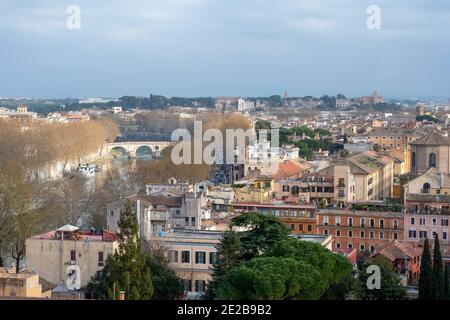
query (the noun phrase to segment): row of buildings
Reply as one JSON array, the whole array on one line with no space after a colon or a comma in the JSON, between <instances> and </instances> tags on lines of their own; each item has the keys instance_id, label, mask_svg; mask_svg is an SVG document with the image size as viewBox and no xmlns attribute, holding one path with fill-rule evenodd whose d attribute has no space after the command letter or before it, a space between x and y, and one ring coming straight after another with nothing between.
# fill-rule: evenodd
<instances>
[{"instance_id":1,"label":"row of buildings","mask_svg":"<svg viewBox=\"0 0 450 320\"><path fill-rule=\"evenodd\" d=\"M57 285L62 293L77 272L75 266L80 268L79 288L83 288L91 277L101 270L108 254L112 253L117 245L115 233L119 231L118 221L125 202L130 201L138 219L140 236L144 241L165 246L171 267L184 282L186 292L195 293L204 292L212 273L212 266L217 258L216 246L234 216L251 212L274 216L287 226L299 241L314 241L353 260L359 251L374 255L382 254L392 261L404 277L405 284L416 284L419 276L420 257L424 239L438 235L441 240L445 262L450 262L448 224L450 216L450 139L441 132L432 132L401 140L400 147L407 156L394 157L391 151L399 147L388 145L385 150L366 151L345 157L308 161L295 156L296 151L285 152L286 157L280 157L277 172L269 174L262 167L250 168L228 185L206 181L191 185L172 178L166 183L148 183L145 195L137 195L107 204L105 232L99 233L83 232L71 226L27 239L26 269ZM392 140L400 140L392 133Z\"/></svg>"}]
</instances>

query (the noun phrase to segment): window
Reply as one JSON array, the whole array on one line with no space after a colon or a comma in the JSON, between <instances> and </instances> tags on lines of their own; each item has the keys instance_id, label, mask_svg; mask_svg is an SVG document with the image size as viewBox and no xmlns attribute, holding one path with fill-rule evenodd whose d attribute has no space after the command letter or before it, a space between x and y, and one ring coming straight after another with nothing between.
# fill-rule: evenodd
<instances>
[{"instance_id":1,"label":"window","mask_svg":"<svg viewBox=\"0 0 450 320\"><path fill-rule=\"evenodd\" d=\"M371 228L375 228L375 220L374 219L370 219L370 226Z\"/></svg>"},{"instance_id":2,"label":"window","mask_svg":"<svg viewBox=\"0 0 450 320\"><path fill-rule=\"evenodd\" d=\"M336 236L339 237L341 236L341 231L340 230L336 230Z\"/></svg>"},{"instance_id":3,"label":"window","mask_svg":"<svg viewBox=\"0 0 450 320\"><path fill-rule=\"evenodd\" d=\"M419 234L419 238L422 239L427 238L427 231L420 231Z\"/></svg>"},{"instance_id":4,"label":"window","mask_svg":"<svg viewBox=\"0 0 450 320\"><path fill-rule=\"evenodd\" d=\"M422 193L426 193L426 194L430 193L430 189L431 187L429 183L425 183L423 186L423 188Z\"/></svg>"},{"instance_id":5,"label":"window","mask_svg":"<svg viewBox=\"0 0 450 320\"><path fill-rule=\"evenodd\" d=\"M354 231L350 230L348 232L348 237L351 238L353 237L353 232Z\"/></svg>"},{"instance_id":6,"label":"window","mask_svg":"<svg viewBox=\"0 0 450 320\"><path fill-rule=\"evenodd\" d=\"M432 220L432 225L435 226L437 225L437 220L438 219L434 218Z\"/></svg>"},{"instance_id":7,"label":"window","mask_svg":"<svg viewBox=\"0 0 450 320\"><path fill-rule=\"evenodd\" d=\"M338 190L338 197L340 198L344 198L345 196L345 191L343 190Z\"/></svg>"},{"instance_id":8,"label":"window","mask_svg":"<svg viewBox=\"0 0 450 320\"><path fill-rule=\"evenodd\" d=\"M209 261L211 265L215 264L217 261L218 257L218 253L216 252L210 252L209 257Z\"/></svg>"},{"instance_id":9,"label":"window","mask_svg":"<svg viewBox=\"0 0 450 320\"><path fill-rule=\"evenodd\" d=\"M329 233L327 229L324 229L324 235L328 235Z\"/></svg>"},{"instance_id":10,"label":"window","mask_svg":"<svg viewBox=\"0 0 450 320\"><path fill-rule=\"evenodd\" d=\"M443 240L447 240L448 236L447 232L444 231L443 234L442 238Z\"/></svg>"},{"instance_id":11,"label":"window","mask_svg":"<svg viewBox=\"0 0 450 320\"><path fill-rule=\"evenodd\" d=\"M99 251L101 252L98 252L98 265L99 267L103 267L104 265L104 255L103 251Z\"/></svg>"},{"instance_id":12,"label":"window","mask_svg":"<svg viewBox=\"0 0 450 320\"><path fill-rule=\"evenodd\" d=\"M76 252L75 250L71 250L70 253L70 261L76 261Z\"/></svg>"},{"instance_id":13,"label":"window","mask_svg":"<svg viewBox=\"0 0 450 320\"><path fill-rule=\"evenodd\" d=\"M449 224L449 219L441 219L441 226L447 226L448 228Z\"/></svg>"},{"instance_id":14,"label":"window","mask_svg":"<svg viewBox=\"0 0 450 320\"><path fill-rule=\"evenodd\" d=\"M412 154L411 165L413 169L415 168L416 164L416 154L414 151Z\"/></svg>"},{"instance_id":15,"label":"window","mask_svg":"<svg viewBox=\"0 0 450 320\"><path fill-rule=\"evenodd\" d=\"M426 219L424 218L420 218L419 222L420 226L425 226L426 224Z\"/></svg>"},{"instance_id":16,"label":"window","mask_svg":"<svg viewBox=\"0 0 450 320\"><path fill-rule=\"evenodd\" d=\"M338 187L345 187L345 179L343 178L339 178Z\"/></svg>"},{"instance_id":17,"label":"window","mask_svg":"<svg viewBox=\"0 0 450 320\"><path fill-rule=\"evenodd\" d=\"M360 251L365 251L365 245L360 245Z\"/></svg>"},{"instance_id":18,"label":"window","mask_svg":"<svg viewBox=\"0 0 450 320\"><path fill-rule=\"evenodd\" d=\"M393 220L393 227L394 229L398 229L398 220Z\"/></svg>"},{"instance_id":19,"label":"window","mask_svg":"<svg viewBox=\"0 0 450 320\"><path fill-rule=\"evenodd\" d=\"M183 282L184 290L187 291L192 291L192 281L189 279L184 279Z\"/></svg>"},{"instance_id":20,"label":"window","mask_svg":"<svg viewBox=\"0 0 450 320\"><path fill-rule=\"evenodd\" d=\"M185 224L188 225L189 223L189 217L185 217Z\"/></svg>"},{"instance_id":21,"label":"window","mask_svg":"<svg viewBox=\"0 0 450 320\"><path fill-rule=\"evenodd\" d=\"M282 187L283 191L284 192L289 192L290 190L290 189L289 185L283 185L283 189Z\"/></svg>"},{"instance_id":22,"label":"window","mask_svg":"<svg viewBox=\"0 0 450 320\"><path fill-rule=\"evenodd\" d=\"M429 168L436 168L436 154L434 153L430 153L429 158Z\"/></svg>"},{"instance_id":23,"label":"window","mask_svg":"<svg viewBox=\"0 0 450 320\"><path fill-rule=\"evenodd\" d=\"M324 221L324 225L326 226L329 225L329 217L328 216L324 216L323 221Z\"/></svg>"},{"instance_id":24,"label":"window","mask_svg":"<svg viewBox=\"0 0 450 320\"><path fill-rule=\"evenodd\" d=\"M379 224L379 228L382 229L384 228L384 220L382 219L380 219Z\"/></svg>"},{"instance_id":25,"label":"window","mask_svg":"<svg viewBox=\"0 0 450 320\"><path fill-rule=\"evenodd\" d=\"M375 235L373 231L371 231L370 234L370 239L374 239L375 237Z\"/></svg>"},{"instance_id":26,"label":"window","mask_svg":"<svg viewBox=\"0 0 450 320\"><path fill-rule=\"evenodd\" d=\"M409 238L417 238L417 232L414 230L409 230Z\"/></svg>"},{"instance_id":27,"label":"window","mask_svg":"<svg viewBox=\"0 0 450 320\"><path fill-rule=\"evenodd\" d=\"M341 244L339 243L336 244L336 249L340 249L341 248Z\"/></svg>"},{"instance_id":28,"label":"window","mask_svg":"<svg viewBox=\"0 0 450 320\"><path fill-rule=\"evenodd\" d=\"M412 217L410 219L410 224L413 225L415 224L415 219L416 218Z\"/></svg>"},{"instance_id":29,"label":"window","mask_svg":"<svg viewBox=\"0 0 450 320\"><path fill-rule=\"evenodd\" d=\"M172 263L178 263L178 251L176 250L170 250L169 253L169 261Z\"/></svg>"},{"instance_id":30,"label":"window","mask_svg":"<svg viewBox=\"0 0 450 320\"><path fill-rule=\"evenodd\" d=\"M312 232L312 225L308 225L308 232Z\"/></svg>"},{"instance_id":31,"label":"window","mask_svg":"<svg viewBox=\"0 0 450 320\"><path fill-rule=\"evenodd\" d=\"M197 251L195 254L195 263L198 264L206 264L206 252L201 251Z\"/></svg>"},{"instance_id":32,"label":"window","mask_svg":"<svg viewBox=\"0 0 450 320\"><path fill-rule=\"evenodd\" d=\"M384 232L379 232L379 239L384 239Z\"/></svg>"},{"instance_id":33,"label":"window","mask_svg":"<svg viewBox=\"0 0 450 320\"><path fill-rule=\"evenodd\" d=\"M396 233L393 233L393 238L394 240L398 240L398 233L394 232Z\"/></svg>"},{"instance_id":34,"label":"window","mask_svg":"<svg viewBox=\"0 0 450 320\"><path fill-rule=\"evenodd\" d=\"M353 249L353 245L350 243L349 242L348 247L351 251Z\"/></svg>"},{"instance_id":35,"label":"window","mask_svg":"<svg viewBox=\"0 0 450 320\"><path fill-rule=\"evenodd\" d=\"M182 251L182 263L190 263L190 251Z\"/></svg>"},{"instance_id":36,"label":"window","mask_svg":"<svg viewBox=\"0 0 450 320\"><path fill-rule=\"evenodd\" d=\"M366 232L362 231L360 233L360 238L365 238L365 233Z\"/></svg>"},{"instance_id":37,"label":"window","mask_svg":"<svg viewBox=\"0 0 450 320\"><path fill-rule=\"evenodd\" d=\"M365 227L365 218L361 218L360 221L360 225L361 227Z\"/></svg>"},{"instance_id":38,"label":"window","mask_svg":"<svg viewBox=\"0 0 450 320\"><path fill-rule=\"evenodd\" d=\"M348 226L352 227L353 225L353 218L348 218Z\"/></svg>"},{"instance_id":39,"label":"window","mask_svg":"<svg viewBox=\"0 0 450 320\"><path fill-rule=\"evenodd\" d=\"M109 216L114 216L114 211L112 210L109 211Z\"/></svg>"},{"instance_id":40,"label":"window","mask_svg":"<svg viewBox=\"0 0 450 320\"><path fill-rule=\"evenodd\" d=\"M368 183L368 185L372 185L373 183L373 178L369 178Z\"/></svg>"},{"instance_id":41,"label":"window","mask_svg":"<svg viewBox=\"0 0 450 320\"><path fill-rule=\"evenodd\" d=\"M195 226L195 221L196 223L195 217L191 217L191 226Z\"/></svg>"},{"instance_id":42,"label":"window","mask_svg":"<svg viewBox=\"0 0 450 320\"><path fill-rule=\"evenodd\" d=\"M299 231L302 232L303 232L303 224L299 224L298 227L299 227Z\"/></svg>"},{"instance_id":43,"label":"window","mask_svg":"<svg viewBox=\"0 0 450 320\"><path fill-rule=\"evenodd\" d=\"M336 217L335 220L336 220L335 223L336 221L336 226L340 226L341 222L341 218L340 217Z\"/></svg>"},{"instance_id":44,"label":"window","mask_svg":"<svg viewBox=\"0 0 450 320\"><path fill-rule=\"evenodd\" d=\"M195 291L198 292L205 292L206 282L203 280L196 280L195 283Z\"/></svg>"}]
</instances>

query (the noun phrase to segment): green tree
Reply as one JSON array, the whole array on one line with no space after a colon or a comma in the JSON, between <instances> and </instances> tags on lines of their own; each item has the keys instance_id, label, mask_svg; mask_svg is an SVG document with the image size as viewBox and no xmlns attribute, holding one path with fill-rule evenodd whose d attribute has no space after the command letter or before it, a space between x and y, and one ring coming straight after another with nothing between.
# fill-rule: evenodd
<instances>
[{"instance_id":1,"label":"green tree","mask_svg":"<svg viewBox=\"0 0 450 320\"><path fill-rule=\"evenodd\" d=\"M443 263L442 256L440 248L440 243L438 235L436 233L434 248L433 260L432 281L432 300L438 300L442 299L443 295Z\"/></svg>"},{"instance_id":2,"label":"green tree","mask_svg":"<svg viewBox=\"0 0 450 320\"><path fill-rule=\"evenodd\" d=\"M139 229L136 215L132 211L130 202L126 202L124 210L121 213L118 225L120 230L118 233L118 248L113 255L109 255L106 261L106 265L102 271L99 279L92 279L87 288L95 299L118 299L121 291L125 291L125 300L150 300L154 292L150 270L145 260L138 232Z\"/></svg>"},{"instance_id":3,"label":"green tree","mask_svg":"<svg viewBox=\"0 0 450 320\"><path fill-rule=\"evenodd\" d=\"M419 300L432 300L433 295L432 292L432 264L428 238L424 243L423 253L422 253L420 273L419 284Z\"/></svg>"},{"instance_id":4,"label":"green tree","mask_svg":"<svg viewBox=\"0 0 450 320\"><path fill-rule=\"evenodd\" d=\"M449 267L447 264L445 267L443 282L443 299L446 300L450 300L450 282L449 271Z\"/></svg>"},{"instance_id":5,"label":"green tree","mask_svg":"<svg viewBox=\"0 0 450 320\"><path fill-rule=\"evenodd\" d=\"M184 293L183 285L181 279L177 277L176 273L172 270L168 268L168 260L164 253L164 248L153 248L145 255L145 263L151 273L152 282L154 289L153 300L179 300Z\"/></svg>"},{"instance_id":6,"label":"green tree","mask_svg":"<svg viewBox=\"0 0 450 320\"><path fill-rule=\"evenodd\" d=\"M320 273L312 266L307 263L290 258L264 257L259 257L246 262L242 265L232 269L224 278L218 290L218 295L219 299L230 300L270 300L293 299L318 299L320 296L320 291L316 285L321 279Z\"/></svg>"},{"instance_id":7,"label":"green tree","mask_svg":"<svg viewBox=\"0 0 450 320\"><path fill-rule=\"evenodd\" d=\"M372 148L373 148L373 151L378 152L382 151L382 147L378 144L374 144Z\"/></svg>"},{"instance_id":8,"label":"green tree","mask_svg":"<svg viewBox=\"0 0 450 320\"><path fill-rule=\"evenodd\" d=\"M227 230L223 235L220 243L215 246L217 251L217 257L215 262L213 265L213 272L212 279L209 284L207 290L206 295L206 299L215 299L217 295L217 290L219 285L223 280L226 274L233 268L237 266L241 263L242 255L242 247L239 236L237 233L231 230Z\"/></svg>"},{"instance_id":9,"label":"green tree","mask_svg":"<svg viewBox=\"0 0 450 320\"><path fill-rule=\"evenodd\" d=\"M250 230L240 233L240 241L243 249L243 253L242 257L246 260L250 260L251 258L256 257L277 241L285 239L289 233L289 229L276 218L272 216L268 216L255 212L246 213L236 217L232 220L231 226L242 227Z\"/></svg>"},{"instance_id":10,"label":"green tree","mask_svg":"<svg viewBox=\"0 0 450 320\"><path fill-rule=\"evenodd\" d=\"M406 300L406 290L401 284L401 279L395 271L391 262L382 256L377 256L367 261L363 269L358 276L357 293L357 297L362 300ZM367 272L367 268L372 265L380 267L381 285L380 289L370 289L367 285L368 278L373 274Z\"/></svg>"},{"instance_id":11,"label":"green tree","mask_svg":"<svg viewBox=\"0 0 450 320\"><path fill-rule=\"evenodd\" d=\"M342 149L340 152L340 157L343 158L347 158L351 155L350 154L349 150L345 149Z\"/></svg>"},{"instance_id":12,"label":"green tree","mask_svg":"<svg viewBox=\"0 0 450 320\"><path fill-rule=\"evenodd\" d=\"M318 206L318 208L322 209L326 208L327 204L327 200L324 198L323 198L319 201Z\"/></svg>"},{"instance_id":13,"label":"green tree","mask_svg":"<svg viewBox=\"0 0 450 320\"><path fill-rule=\"evenodd\" d=\"M292 258L298 261L303 261L308 264L313 266L321 275L320 281L317 281L315 285L319 291L320 296L324 295L329 288L334 285L339 285L343 284L344 279L352 275L352 267L346 258L340 255L336 254L317 244L312 243L289 238L282 241L277 242L264 253L264 256L284 258Z\"/></svg>"}]
</instances>

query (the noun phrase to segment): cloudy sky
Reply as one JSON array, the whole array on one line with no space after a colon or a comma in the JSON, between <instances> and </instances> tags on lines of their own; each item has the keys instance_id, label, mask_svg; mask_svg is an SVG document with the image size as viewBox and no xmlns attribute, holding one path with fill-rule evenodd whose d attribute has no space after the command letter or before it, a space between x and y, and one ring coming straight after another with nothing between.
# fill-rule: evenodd
<instances>
[{"instance_id":1,"label":"cloudy sky","mask_svg":"<svg viewBox=\"0 0 450 320\"><path fill-rule=\"evenodd\" d=\"M287 91L289 95L317 95L343 93L349 96L365 95L377 90L388 97L450 97L450 0L180 0L0 0L0 97L45 97L50 98L137 95L147 96L151 93L172 96L206 96L229 95L254 96L280 94ZM71 5L78 5L81 10L81 30L67 29L67 8ZM366 23L369 16L366 11L370 5L377 5L381 10L381 30L368 30Z\"/></svg>"}]
</instances>

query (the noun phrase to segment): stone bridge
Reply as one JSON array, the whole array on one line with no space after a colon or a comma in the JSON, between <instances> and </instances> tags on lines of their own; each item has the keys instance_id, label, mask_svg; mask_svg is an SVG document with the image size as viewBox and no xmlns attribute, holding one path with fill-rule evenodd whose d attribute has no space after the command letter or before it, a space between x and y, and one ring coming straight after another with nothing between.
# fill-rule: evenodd
<instances>
[{"instance_id":1,"label":"stone bridge","mask_svg":"<svg viewBox=\"0 0 450 320\"><path fill-rule=\"evenodd\" d=\"M126 155L130 158L137 158L140 154L145 155L151 154L154 158L160 156L162 151L167 147L175 145L175 142L161 141L125 141L127 142L108 143L103 146L100 153L101 157L115 156L117 152L119 152Z\"/></svg>"}]
</instances>

